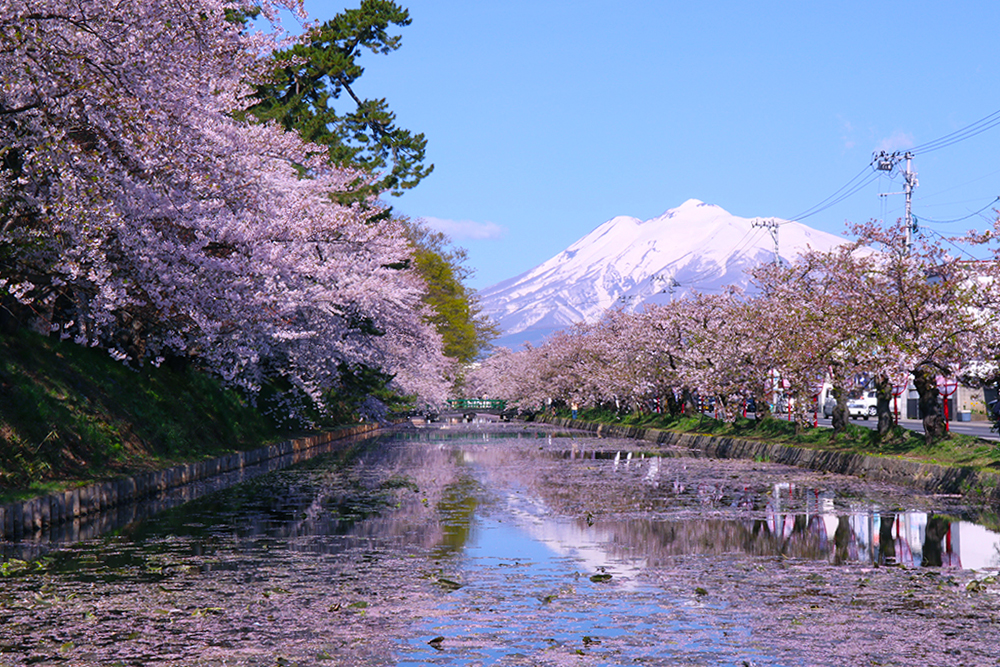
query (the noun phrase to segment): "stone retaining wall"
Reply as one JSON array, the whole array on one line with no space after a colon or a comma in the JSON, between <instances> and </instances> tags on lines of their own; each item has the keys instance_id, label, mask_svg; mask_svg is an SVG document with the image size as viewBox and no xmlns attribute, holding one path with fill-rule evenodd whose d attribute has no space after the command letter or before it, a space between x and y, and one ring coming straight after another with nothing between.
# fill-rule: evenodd
<instances>
[{"instance_id":1,"label":"stone retaining wall","mask_svg":"<svg viewBox=\"0 0 1000 667\"><path fill-rule=\"evenodd\" d=\"M592 432L602 437L629 438L685 448L695 454L717 458L732 458L751 459L796 466L814 470L855 476L863 479L900 485L935 494L957 494L1000 505L1000 474L973 468L924 463L892 457L819 450L796 446L719 436L687 434L631 426L603 424L555 417L539 417L539 421L564 427Z\"/></svg>"},{"instance_id":2,"label":"stone retaining wall","mask_svg":"<svg viewBox=\"0 0 1000 667\"><path fill-rule=\"evenodd\" d=\"M377 430L381 426L373 423L343 428L330 432L282 442L254 450L235 453L202 462L179 465L171 468L90 485L55 494L0 506L0 539L15 540L40 533L54 527L88 517L180 487L252 466L274 459L304 452L329 442Z\"/></svg>"}]
</instances>

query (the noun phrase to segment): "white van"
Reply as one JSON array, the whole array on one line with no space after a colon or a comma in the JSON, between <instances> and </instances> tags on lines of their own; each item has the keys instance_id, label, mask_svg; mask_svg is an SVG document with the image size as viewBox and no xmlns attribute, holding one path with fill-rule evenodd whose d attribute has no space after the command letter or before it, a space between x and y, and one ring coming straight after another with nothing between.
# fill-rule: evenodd
<instances>
[{"instance_id":1,"label":"white van","mask_svg":"<svg viewBox=\"0 0 1000 667\"><path fill-rule=\"evenodd\" d=\"M862 418L866 420L877 415L877 399L875 390L868 390L863 392L859 398L850 399L847 404L849 414L851 418Z\"/></svg>"}]
</instances>

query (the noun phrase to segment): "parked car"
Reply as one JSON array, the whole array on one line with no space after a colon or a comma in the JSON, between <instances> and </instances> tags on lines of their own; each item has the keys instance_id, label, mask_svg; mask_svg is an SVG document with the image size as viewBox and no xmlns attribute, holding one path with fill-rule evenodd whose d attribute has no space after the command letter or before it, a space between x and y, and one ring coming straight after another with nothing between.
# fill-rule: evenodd
<instances>
[{"instance_id":1,"label":"parked car","mask_svg":"<svg viewBox=\"0 0 1000 667\"><path fill-rule=\"evenodd\" d=\"M824 418L831 418L835 409L837 401L831 396L829 396L823 404L822 410Z\"/></svg>"},{"instance_id":2,"label":"parked car","mask_svg":"<svg viewBox=\"0 0 1000 667\"><path fill-rule=\"evenodd\" d=\"M877 400L875 390L863 392L860 397L849 400L847 404L849 414L851 418L862 418L866 420L877 414Z\"/></svg>"}]
</instances>

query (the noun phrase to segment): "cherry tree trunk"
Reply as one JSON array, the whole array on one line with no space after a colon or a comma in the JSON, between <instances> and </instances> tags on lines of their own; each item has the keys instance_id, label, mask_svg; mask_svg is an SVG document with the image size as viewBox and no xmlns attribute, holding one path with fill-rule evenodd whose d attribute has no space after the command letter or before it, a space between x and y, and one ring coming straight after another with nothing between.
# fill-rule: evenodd
<instances>
[{"instance_id":1,"label":"cherry tree trunk","mask_svg":"<svg viewBox=\"0 0 1000 667\"><path fill-rule=\"evenodd\" d=\"M836 403L832 415L832 426L835 433L840 433L845 430L849 421L847 402L847 393L842 386L837 385L832 388L832 395Z\"/></svg>"},{"instance_id":2,"label":"cherry tree trunk","mask_svg":"<svg viewBox=\"0 0 1000 667\"><path fill-rule=\"evenodd\" d=\"M944 435L944 422L939 400L940 396L936 382L936 376L933 369L926 367L921 367L914 371L914 385L918 393L918 401L927 443L931 444Z\"/></svg>"},{"instance_id":3,"label":"cherry tree trunk","mask_svg":"<svg viewBox=\"0 0 1000 667\"><path fill-rule=\"evenodd\" d=\"M882 376L877 379L875 386L877 402L877 428L880 439L886 437L890 432L894 425L894 421L892 411L892 384L888 377Z\"/></svg>"},{"instance_id":4,"label":"cherry tree trunk","mask_svg":"<svg viewBox=\"0 0 1000 667\"><path fill-rule=\"evenodd\" d=\"M690 415L700 414L700 407L697 402L693 393L688 389L686 387L683 391L683 401L685 414Z\"/></svg>"},{"instance_id":5,"label":"cherry tree trunk","mask_svg":"<svg viewBox=\"0 0 1000 667\"><path fill-rule=\"evenodd\" d=\"M673 391L668 391L666 397L666 402L669 413L672 417L676 417L680 415L683 408L682 401L677 398Z\"/></svg>"}]
</instances>

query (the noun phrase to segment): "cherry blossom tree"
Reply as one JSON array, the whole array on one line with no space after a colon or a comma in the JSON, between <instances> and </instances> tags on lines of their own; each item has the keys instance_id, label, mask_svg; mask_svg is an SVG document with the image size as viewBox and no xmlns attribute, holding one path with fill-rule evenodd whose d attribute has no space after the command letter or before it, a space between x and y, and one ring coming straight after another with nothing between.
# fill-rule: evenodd
<instances>
[{"instance_id":1,"label":"cherry blossom tree","mask_svg":"<svg viewBox=\"0 0 1000 667\"><path fill-rule=\"evenodd\" d=\"M568 403L575 403L586 406L594 406L604 403L614 403L617 409L627 406L630 410L640 410L643 393L635 369L637 359L636 340L640 330L635 315L618 308L607 311L599 321L591 324L579 324L569 331L556 333L547 343L552 352L547 357L549 375L556 380L549 384L554 390L553 397Z\"/></svg>"},{"instance_id":2,"label":"cherry blossom tree","mask_svg":"<svg viewBox=\"0 0 1000 667\"><path fill-rule=\"evenodd\" d=\"M859 307L854 292L857 281L862 279L868 265L865 259L871 252L855 243L846 244L827 252L809 251L793 262L781 265L767 264L756 268L753 273L754 281L760 291L757 299L760 311L766 314L773 353L772 364L800 395L814 392L823 379L830 380L837 405L833 414L833 427L836 432L844 431L848 422L846 388L854 376L869 371L878 364L872 342L873 321L865 310Z\"/></svg>"},{"instance_id":3,"label":"cherry blossom tree","mask_svg":"<svg viewBox=\"0 0 1000 667\"><path fill-rule=\"evenodd\" d=\"M996 313L997 297L990 292L993 282L981 280L984 267L947 254L941 243L920 237L908 248L904 228L899 224L886 228L870 223L854 227L858 240L827 252L807 252L798 262L786 267L760 267L754 274L763 296L772 305L767 309L779 318L785 370L795 373L818 374L825 368L833 383L840 407L835 413L835 428L842 428L847 416L843 387L850 377L864 373L871 377L878 396L879 433L885 436L891 425L890 407L892 383L913 374L928 440L938 438L944 432L935 377L953 374L962 363L979 357L981 336L990 329L988 313Z\"/></svg>"},{"instance_id":4,"label":"cherry blossom tree","mask_svg":"<svg viewBox=\"0 0 1000 667\"><path fill-rule=\"evenodd\" d=\"M963 369L962 377L973 384L996 386L1000 380L1000 327L996 324L1000 316L1000 242L1000 211L995 211L996 217L992 227L984 232L972 230L962 237L953 240L970 245L976 250L976 255L983 254L984 249L991 259L971 261L967 266L975 277L975 288L979 295L980 304L974 311L980 326L980 335L975 344L976 353Z\"/></svg>"},{"instance_id":5,"label":"cherry blossom tree","mask_svg":"<svg viewBox=\"0 0 1000 667\"><path fill-rule=\"evenodd\" d=\"M304 399L322 406L325 393L336 388L346 368L374 367L395 378L401 391L423 392L432 401L445 395L440 337L426 321L421 303L422 283L413 273L396 269L410 253L402 225L391 220L367 225L360 204L340 205L334 195L367 180L365 174L331 166L295 134L275 126L236 120L251 102L249 83L264 73L268 54L288 39L278 28L267 34L246 31L232 16L250 5L220 0L151 1L126 6L110 0L0 0L0 146L0 291L7 314L83 344L106 347L114 357L133 363L159 363L170 357L190 358L250 393L278 380ZM253 2L272 21L282 7L302 14L297 0Z\"/></svg>"},{"instance_id":6,"label":"cherry blossom tree","mask_svg":"<svg viewBox=\"0 0 1000 667\"><path fill-rule=\"evenodd\" d=\"M871 223L855 228L860 242L878 251L858 263L846 277L849 281L853 303L871 318L870 338L877 352L870 369L882 381L884 395L890 378L900 369L910 372L917 393L928 443L943 436L944 425L936 376L954 376L962 364L980 357L982 337L992 330L997 306L994 281L982 279L988 275L988 267L964 260L948 252L940 241L919 237L909 247L902 223L886 228Z\"/></svg>"},{"instance_id":7,"label":"cherry blossom tree","mask_svg":"<svg viewBox=\"0 0 1000 667\"><path fill-rule=\"evenodd\" d=\"M747 398L763 396L770 364L759 357L755 343L764 322L757 320L749 310L749 303L736 290L717 294L698 294L680 302L683 306L677 317L677 325L682 333L684 348L680 377L685 387L695 390L700 396L714 398L725 418L735 418L737 410Z\"/></svg>"}]
</instances>

